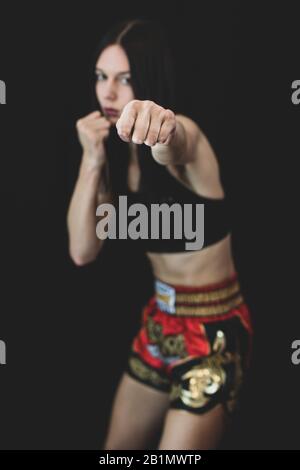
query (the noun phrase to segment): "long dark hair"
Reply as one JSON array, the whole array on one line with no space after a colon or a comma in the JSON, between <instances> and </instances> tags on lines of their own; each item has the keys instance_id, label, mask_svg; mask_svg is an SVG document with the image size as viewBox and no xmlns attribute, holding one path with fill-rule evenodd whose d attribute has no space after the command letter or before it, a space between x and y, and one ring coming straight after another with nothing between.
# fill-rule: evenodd
<instances>
[{"instance_id":1,"label":"long dark hair","mask_svg":"<svg viewBox=\"0 0 300 470\"><path fill-rule=\"evenodd\" d=\"M95 52L93 68L102 51L110 45L119 44L124 50L128 58L131 74L131 83L135 98L139 100L150 100L164 107L176 112L174 70L172 56L163 28L158 22L151 20L135 19L118 22L102 39ZM107 176L106 184L114 194L121 194L127 191L127 177L129 154L129 145L121 140L117 134L116 127L111 125L110 135L105 143L108 161ZM165 168L152 158L150 147L144 145L138 145L138 160L141 172L140 186L139 190L150 189L154 184L157 190L163 182ZM93 86L93 108L101 111L101 107L96 97L95 86Z\"/></svg>"}]
</instances>

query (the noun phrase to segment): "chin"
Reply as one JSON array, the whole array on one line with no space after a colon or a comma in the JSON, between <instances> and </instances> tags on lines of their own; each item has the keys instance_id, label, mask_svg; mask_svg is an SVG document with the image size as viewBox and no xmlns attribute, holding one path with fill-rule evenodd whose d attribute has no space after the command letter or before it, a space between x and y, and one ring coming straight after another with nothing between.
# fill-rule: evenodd
<instances>
[{"instance_id":1,"label":"chin","mask_svg":"<svg viewBox=\"0 0 300 470\"><path fill-rule=\"evenodd\" d=\"M119 118L119 117L110 116L106 118L113 124L116 124Z\"/></svg>"}]
</instances>

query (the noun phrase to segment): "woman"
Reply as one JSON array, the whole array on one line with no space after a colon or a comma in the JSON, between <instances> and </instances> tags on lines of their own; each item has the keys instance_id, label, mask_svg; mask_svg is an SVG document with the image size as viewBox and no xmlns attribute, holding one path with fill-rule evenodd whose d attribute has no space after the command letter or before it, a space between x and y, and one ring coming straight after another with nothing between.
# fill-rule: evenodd
<instances>
[{"instance_id":1,"label":"woman","mask_svg":"<svg viewBox=\"0 0 300 470\"><path fill-rule=\"evenodd\" d=\"M186 238L140 240L138 246L146 252L153 270L155 293L143 309L141 328L132 343L127 366L118 386L104 449L148 449L157 433L162 431L158 449L212 449L217 447L234 409L249 360L252 331L249 311L242 296L232 255L229 217L216 156L204 133L193 120L175 112L172 62L162 31L152 22L136 20L118 24L103 40L97 53L95 90L99 109L77 121L77 132L84 151L78 178L68 212L68 222L70 255L78 266L95 260L105 241L96 236L96 207L104 203L112 203L117 208L116 195L127 195L130 201L141 201L149 207L153 203L204 204L204 242L201 249L186 251Z\"/></svg>"}]
</instances>

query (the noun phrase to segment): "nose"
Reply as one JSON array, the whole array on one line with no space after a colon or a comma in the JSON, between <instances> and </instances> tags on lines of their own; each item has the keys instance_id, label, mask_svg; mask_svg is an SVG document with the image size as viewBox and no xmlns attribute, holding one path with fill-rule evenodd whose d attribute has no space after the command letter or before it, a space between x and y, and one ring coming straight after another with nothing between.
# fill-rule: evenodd
<instances>
[{"instance_id":1,"label":"nose","mask_svg":"<svg viewBox=\"0 0 300 470\"><path fill-rule=\"evenodd\" d=\"M115 83L113 79L111 79L106 81L104 91L104 99L113 101L116 100L117 96L116 84Z\"/></svg>"}]
</instances>

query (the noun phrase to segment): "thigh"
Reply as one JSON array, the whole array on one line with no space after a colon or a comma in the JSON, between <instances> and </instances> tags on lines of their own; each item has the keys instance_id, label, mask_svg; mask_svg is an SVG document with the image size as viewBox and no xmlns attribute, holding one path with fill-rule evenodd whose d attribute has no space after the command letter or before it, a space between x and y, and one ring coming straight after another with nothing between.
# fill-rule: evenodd
<instances>
[{"instance_id":1,"label":"thigh","mask_svg":"<svg viewBox=\"0 0 300 470\"><path fill-rule=\"evenodd\" d=\"M220 404L203 414L196 414L186 410L176 409L170 409L167 414L164 427L158 449L163 450L199 450L216 449L225 431L227 424L227 413L223 406Z\"/></svg>"},{"instance_id":2,"label":"thigh","mask_svg":"<svg viewBox=\"0 0 300 470\"><path fill-rule=\"evenodd\" d=\"M169 394L142 383L130 376L124 372L119 383L114 399L111 417L105 442L103 448L112 450L115 449L149 449L157 435L160 431L169 405Z\"/></svg>"},{"instance_id":3,"label":"thigh","mask_svg":"<svg viewBox=\"0 0 300 470\"><path fill-rule=\"evenodd\" d=\"M230 319L203 324L205 331L205 339L209 346L209 354L185 358L172 365L171 373L170 409L167 414L159 449L215 449L219 443L231 421L232 414L238 407L240 393L246 370L246 361L248 350L249 334L242 325L238 316Z\"/></svg>"}]
</instances>

